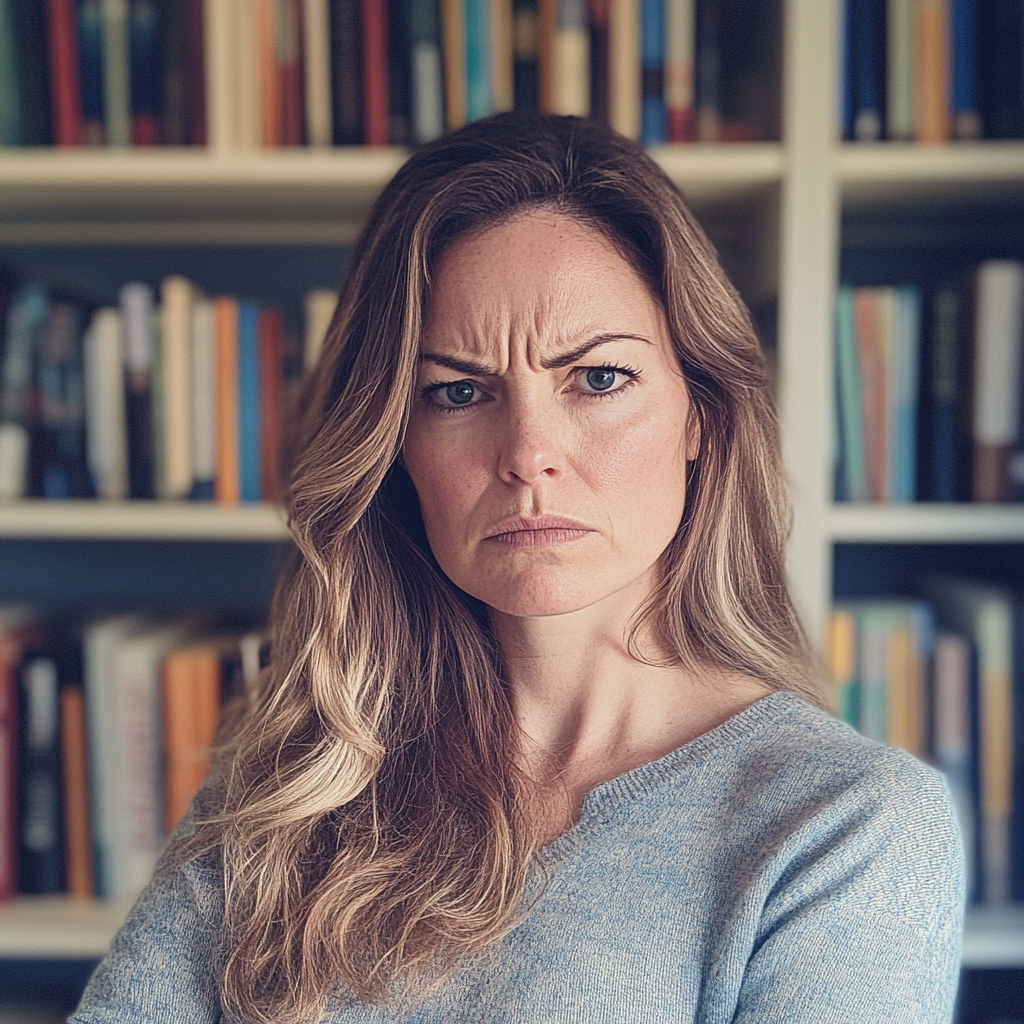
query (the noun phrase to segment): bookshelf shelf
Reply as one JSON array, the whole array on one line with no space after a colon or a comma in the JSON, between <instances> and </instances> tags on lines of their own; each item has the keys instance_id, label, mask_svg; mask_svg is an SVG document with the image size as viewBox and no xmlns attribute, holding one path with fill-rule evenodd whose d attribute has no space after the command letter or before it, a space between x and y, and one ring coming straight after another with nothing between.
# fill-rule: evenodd
<instances>
[{"instance_id":1,"label":"bookshelf shelf","mask_svg":"<svg viewBox=\"0 0 1024 1024\"><path fill-rule=\"evenodd\" d=\"M950 504L871 505L867 504L833 505L828 514L828 533L835 542L895 542L936 543L1015 542L1024 541L1024 504L986 505L965 503Z\"/></svg>"},{"instance_id":2,"label":"bookshelf shelf","mask_svg":"<svg viewBox=\"0 0 1024 1024\"><path fill-rule=\"evenodd\" d=\"M0 906L0 957L26 959L95 959L104 954L113 936L127 914L131 904L91 900L77 901L59 897L23 897ZM963 966L973 968L1024 968L1024 904L1002 908L982 908L968 912L963 945Z\"/></svg>"},{"instance_id":3,"label":"bookshelf shelf","mask_svg":"<svg viewBox=\"0 0 1024 1024\"><path fill-rule=\"evenodd\" d=\"M225 541L265 542L286 540L289 536L282 510L276 506L260 504L225 507L213 503L137 501L131 502L26 500L0 504L0 538L74 540L87 539Z\"/></svg>"}]
</instances>

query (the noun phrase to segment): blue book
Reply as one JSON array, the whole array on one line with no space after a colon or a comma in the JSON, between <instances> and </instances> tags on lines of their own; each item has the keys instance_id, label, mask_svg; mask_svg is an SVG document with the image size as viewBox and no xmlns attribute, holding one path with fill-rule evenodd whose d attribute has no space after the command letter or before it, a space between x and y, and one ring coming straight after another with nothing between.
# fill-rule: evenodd
<instances>
[{"instance_id":1,"label":"blue book","mask_svg":"<svg viewBox=\"0 0 1024 1024\"><path fill-rule=\"evenodd\" d=\"M493 114L493 102L491 84L489 0L465 0L464 8L465 14L466 82L467 121L473 121Z\"/></svg>"},{"instance_id":2,"label":"blue book","mask_svg":"<svg viewBox=\"0 0 1024 1024\"><path fill-rule=\"evenodd\" d=\"M88 144L98 145L104 142L104 118L103 23L99 0L80 0L77 7L80 88L81 92L83 135Z\"/></svg>"},{"instance_id":3,"label":"blue book","mask_svg":"<svg viewBox=\"0 0 1024 1024\"><path fill-rule=\"evenodd\" d=\"M159 140L159 128L161 81L161 39L160 12L156 0L131 0L129 16L129 54L130 100L133 143L139 145L155 145Z\"/></svg>"},{"instance_id":4,"label":"blue book","mask_svg":"<svg viewBox=\"0 0 1024 1024\"><path fill-rule=\"evenodd\" d=\"M981 137L981 124L976 97L975 0L950 0L950 103L954 138L971 139Z\"/></svg>"},{"instance_id":5,"label":"blue book","mask_svg":"<svg viewBox=\"0 0 1024 1024\"><path fill-rule=\"evenodd\" d=\"M840 38L842 42L841 57L839 101L840 106L838 110L840 137L846 139L853 138L854 117L853 110L853 97L854 93L852 80L853 64L852 58L851 7L855 0L846 0L841 6L841 31Z\"/></svg>"},{"instance_id":6,"label":"blue book","mask_svg":"<svg viewBox=\"0 0 1024 1024\"><path fill-rule=\"evenodd\" d=\"M664 98L664 0L641 0L641 55L642 77L641 137L644 146L664 143L666 139L666 112Z\"/></svg>"},{"instance_id":7,"label":"blue book","mask_svg":"<svg viewBox=\"0 0 1024 1024\"><path fill-rule=\"evenodd\" d=\"M894 406L892 449L892 481L890 495L892 502L906 503L915 500L917 472L916 464L918 391L920 340L920 291L915 287L902 287L896 290L895 355L897 362L894 375L896 387Z\"/></svg>"},{"instance_id":8,"label":"blue book","mask_svg":"<svg viewBox=\"0 0 1024 1024\"><path fill-rule=\"evenodd\" d=\"M238 305L238 395L239 491L241 502L258 502L260 498L260 419L259 396L259 305L252 301L241 301Z\"/></svg>"},{"instance_id":9,"label":"blue book","mask_svg":"<svg viewBox=\"0 0 1024 1024\"><path fill-rule=\"evenodd\" d=\"M847 15L849 20L848 33L849 46L848 59L851 73L852 103L852 137L860 141L877 141L884 136L885 57L885 0L850 0Z\"/></svg>"}]
</instances>

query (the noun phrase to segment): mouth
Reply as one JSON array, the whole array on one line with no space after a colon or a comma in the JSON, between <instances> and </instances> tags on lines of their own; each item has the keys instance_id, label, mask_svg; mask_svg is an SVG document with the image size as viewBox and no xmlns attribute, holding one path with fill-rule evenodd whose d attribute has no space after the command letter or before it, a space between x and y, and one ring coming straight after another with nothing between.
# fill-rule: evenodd
<instances>
[{"instance_id":1,"label":"mouth","mask_svg":"<svg viewBox=\"0 0 1024 1024\"><path fill-rule=\"evenodd\" d=\"M495 525L484 540L513 548L526 550L555 547L575 542L596 531L580 522L566 517L549 515L535 518L530 518L519 516L503 520Z\"/></svg>"}]
</instances>

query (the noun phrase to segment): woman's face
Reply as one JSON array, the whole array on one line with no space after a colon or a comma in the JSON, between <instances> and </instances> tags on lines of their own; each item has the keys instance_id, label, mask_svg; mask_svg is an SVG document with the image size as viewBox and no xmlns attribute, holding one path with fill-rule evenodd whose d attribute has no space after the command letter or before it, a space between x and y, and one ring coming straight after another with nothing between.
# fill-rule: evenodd
<instances>
[{"instance_id":1,"label":"woman's face","mask_svg":"<svg viewBox=\"0 0 1024 1024\"><path fill-rule=\"evenodd\" d=\"M455 241L439 260L424 330L414 405L404 449L404 461L418 495L429 544L441 568L457 586L495 609L516 616L547 616L580 610L636 584L653 583L658 559L676 532L684 509L687 460L695 457L699 435L661 306L644 282L598 231L555 212L537 211Z\"/></svg>"}]
</instances>

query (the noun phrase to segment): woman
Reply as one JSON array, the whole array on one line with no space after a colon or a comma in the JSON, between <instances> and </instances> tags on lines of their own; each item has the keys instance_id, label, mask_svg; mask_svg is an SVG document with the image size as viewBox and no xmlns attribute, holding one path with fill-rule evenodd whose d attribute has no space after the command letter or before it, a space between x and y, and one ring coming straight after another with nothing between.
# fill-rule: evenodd
<instances>
[{"instance_id":1,"label":"woman","mask_svg":"<svg viewBox=\"0 0 1024 1024\"><path fill-rule=\"evenodd\" d=\"M962 894L960 844L943 787L934 773L902 753L868 742L821 712L816 674L785 590L782 562L788 515L777 438L761 358L748 317L678 192L637 146L579 119L505 116L472 125L416 153L379 198L360 243L318 366L309 379L288 505L297 551L274 599L271 663L207 786L91 985L73 1021L721 1021L948 1021L957 975Z\"/></svg>"}]
</instances>

